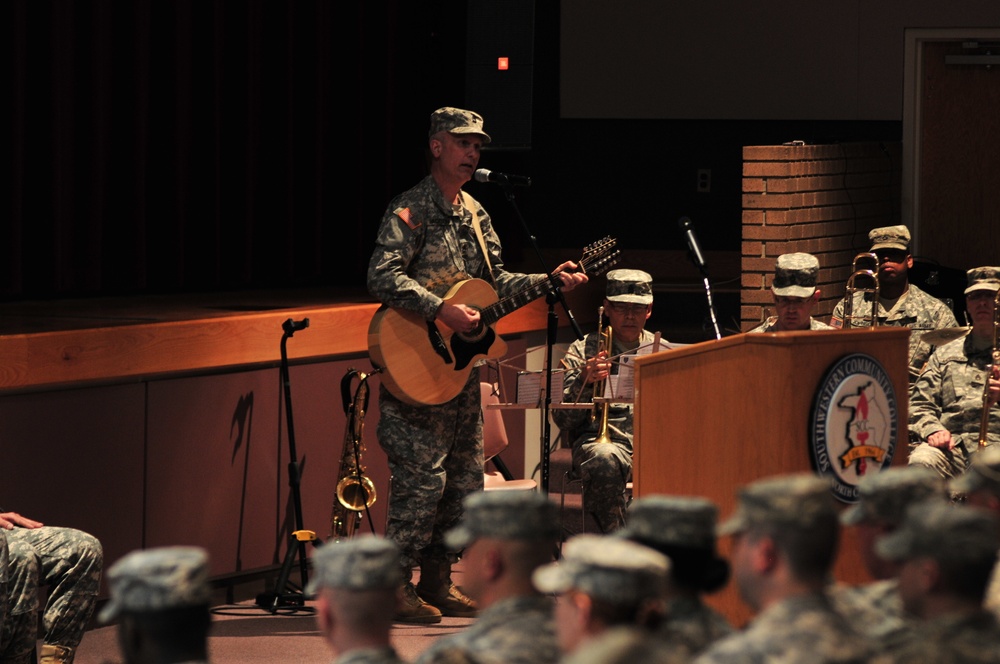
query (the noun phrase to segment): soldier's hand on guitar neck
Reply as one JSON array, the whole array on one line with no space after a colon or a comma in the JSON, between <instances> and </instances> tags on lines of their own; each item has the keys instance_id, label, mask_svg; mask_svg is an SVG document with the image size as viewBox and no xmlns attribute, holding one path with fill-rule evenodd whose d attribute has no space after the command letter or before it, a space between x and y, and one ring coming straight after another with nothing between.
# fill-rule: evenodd
<instances>
[{"instance_id":1,"label":"soldier's hand on guitar neck","mask_svg":"<svg viewBox=\"0 0 1000 664\"><path fill-rule=\"evenodd\" d=\"M570 271L579 269L577 263L572 261L566 261L557 267L553 272L558 276L562 283L562 290L567 293L577 286L587 282L589 278L587 274L582 272Z\"/></svg>"},{"instance_id":2,"label":"soldier's hand on guitar neck","mask_svg":"<svg viewBox=\"0 0 1000 664\"><path fill-rule=\"evenodd\" d=\"M465 333L472 332L478 327L480 320L480 311L461 303L452 304L445 301L437 312L437 319L454 331L460 333Z\"/></svg>"}]
</instances>

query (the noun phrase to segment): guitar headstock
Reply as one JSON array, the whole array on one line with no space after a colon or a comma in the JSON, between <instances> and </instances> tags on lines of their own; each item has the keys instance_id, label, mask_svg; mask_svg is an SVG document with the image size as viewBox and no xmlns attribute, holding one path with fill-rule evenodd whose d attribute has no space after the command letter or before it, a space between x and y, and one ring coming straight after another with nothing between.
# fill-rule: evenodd
<instances>
[{"instance_id":1,"label":"guitar headstock","mask_svg":"<svg viewBox=\"0 0 1000 664\"><path fill-rule=\"evenodd\" d=\"M620 251L616 249L617 239L607 236L586 246L585 245L579 264L581 270L591 276L598 276L620 261Z\"/></svg>"}]
</instances>

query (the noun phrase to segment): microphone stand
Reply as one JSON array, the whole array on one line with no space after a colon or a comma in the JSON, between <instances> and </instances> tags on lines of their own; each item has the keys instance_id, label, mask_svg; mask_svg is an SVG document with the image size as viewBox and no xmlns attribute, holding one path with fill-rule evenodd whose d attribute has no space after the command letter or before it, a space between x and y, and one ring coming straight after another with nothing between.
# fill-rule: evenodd
<instances>
[{"instance_id":1,"label":"microphone stand","mask_svg":"<svg viewBox=\"0 0 1000 664\"><path fill-rule=\"evenodd\" d=\"M707 271L703 266L702 268L703 280L705 288L709 311L712 323L714 328L716 339L721 339L722 337L718 323L712 296L711 287Z\"/></svg>"},{"instance_id":2,"label":"microphone stand","mask_svg":"<svg viewBox=\"0 0 1000 664\"><path fill-rule=\"evenodd\" d=\"M560 303L564 310L578 340L583 339L584 335L565 299L561 284L557 282L555 277L546 267L535 236L530 230L515 200L512 183L498 182L521 224L543 272L550 282L550 290L546 297L548 307L546 337L545 384L542 412L543 422L543 431L541 445L541 475L540 486L543 493L547 494L549 487L551 426L549 415L551 406L552 370L552 359L558 325L558 315L554 309L556 302Z\"/></svg>"},{"instance_id":3,"label":"microphone stand","mask_svg":"<svg viewBox=\"0 0 1000 664\"><path fill-rule=\"evenodd\" d=\"M287 354L287 339L293 336L296 331L306 329L309 325L308 317L297 322L290 318L282 323L283 334L280 343L281 364L280 373L284 396L286 415L286 424L289 447L289 461L288 465L289 485L294 509L295 529L289 536L289 544L277 582L273 591L258 594L256 600L257 606L274 614L280 613L312 612L311 607L305 607L305 589L308 583L308 562L306 550L306 542L318 543L315 532L304 529L300 487L302 472L302 464L298 461L294 432L289 369ZM287 583L297 556L301 578L301 592L286 592Z\"/></svg>"}]
</instances>

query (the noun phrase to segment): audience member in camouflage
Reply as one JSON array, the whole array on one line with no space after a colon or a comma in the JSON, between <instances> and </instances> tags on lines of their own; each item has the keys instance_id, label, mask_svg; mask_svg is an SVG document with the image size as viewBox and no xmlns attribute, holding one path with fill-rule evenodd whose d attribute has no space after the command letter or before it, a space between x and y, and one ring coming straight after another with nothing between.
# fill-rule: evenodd
<instances>
[{"instance_id":1,"label":"audience member in camouflage","mask_svg":"<svg viewBox=\"0 0 1000 664\"><path fill-rule=\"evenodd\" d=\"M616 534L661 552L671 560L671 568L664 597L666 604L665 618L655 633L667 649L692 656L702 652L711 644L735 631L729 621L703 601L703 595L721 589L729 579L730 569L728 562L717 555L715 531L718 509L710 500L701 497L651 495L636 499L629 507L627 525Z\"/></svg>"},{"instance_id":2,"label":"audience member in camouflage","mask_svg":"<svg viewBox=\"0 0 1000 664\"><path fill-rule=\"evenodd\" d=\"M119 640L125 664L151 664L159 662L182 662L186 664L206 664L208 660L208 636L212 623L209 607L211 596L208 555L201 547L175 546L132 551L109 568L108 577L111 598L99 614L100 621L107 623L117 619Z\"/></svg>"},{"instance_id":3,"label":"audience member in camouflage","mask_svg":"<svg viewBox=\"0 0 1000 664\"><path fill-rule=\"evenodd\" d=\"M418 664L448 664L457 654L480 664L554 664L559 658L551 598L538 592L532 584L532 575L535 569L552 561L561 532L557 505L542 494L532 491L488 491L471 495L465 500L463 517L458 526L446 534L446 543L453 549L463 551L463 590L479 605L481 613L473 624L461 631L439 639L419 657Z\"/></svg>"},{"instance_id":4,"label":"audience member in camouflage","mask_svg":"<svg viewBox=\"0 0 1000 664\"><path fill-rule=\"evenodd\" d=\"M909 366L911 383L918 376L925 366L932 350L931 346L921 340L922 334L928 331L959 326L954 314L947 305L909 282L909 270L914 264L909 248L910 232L906 226L900 225L873 229L869 234L871 245L870 252L875 253L879 260L878 278L879 286L879 300L876 319L879 326L906 327L912 330L909 343ZM872 308L872 294L860 292L854 294L852 308L852 327L865 327L869 325ZM844 326L845 302L843 298L836 306L831 317L831 325L837 329Z\"/></svg>"},{"instance_id":5,"label":"audience member in camouflage","mask_svg":"<svg viewBox=\"0 0 1000 664\"><path fill-rule=\"evenodd\" d=\"M552 411L553 420L572 443L573 470L582 478L584 507L595 519L602 532L610 533L624 525L627 502L626 485L632 475L633 407L631 403L611 403L608 407L608 435L611 442L597 440L600 422L588 410L570 409L556 409ZM643 328L650 315L653 299L651 275L639 270L619 269L608 273L604 308L612 333L612 348L598 351L604 339L596 331L571 344L562 362L565 369L563 401L575 403L593 402L594 385L618 373L619 357L653 341L655 336Z\"/></svg>"},{"instance_id":6,"label":"audience member in camouflage","mask_svg":"<svg viewBox=\"0 0 1000 664\"><path fill-rule=\"evenodd\" d=\"M977 507L935 501L931 504L917 504L911 507L903 524L895 532L880 539L876 546L878 553L888 559L900 562L900 593L906 610L921 620L913 638L876 661L880 664L925 664L946 662L953 664L1000 662L1000 628L995 617L982 607L985 591L1000 545L1000 519L996 514Z\"/></svg>"},{"instance_id":7,"label":"audience member in camouflage","mask_svg":"<svg viewBox=\"0 0 1000 664\"><path fill-rule=\"evenodd\" d=\"M977 450L982 418L986 373L992 362L994 327L994 302L1000 283L1000 267L979 267L968 271L968 286L965 290L967 309L972 320L972 329L968 335L937 348L931 356L926 369L911 387L909 405L909 431L919 442L912 446L908 463L929 466L948 479L963 474ZM993 407L1000 398L1000 374L995 366L993 374L989 379L988 402L989 410L987 444L992 445L1000 441L1000 414Z\"/></svg>"},{"instance_id":8,"label":"audience member in camouflage","mask_svg":"<svg viewBox=\"0 0 1000 664\"><path fill-rule=\"evenodd\" d=\"M397 599L397 593L403 578L399 549L392 541L379 536L362 534L342 542L329 542L318 549L312 558L315 572L306 591L316 596L316 618L322 633L336 656L334 664L402 664L390 641L390 635Z\"/></svg>"},{"instance_id":9,"label":"audience member in camouflage","mask_svg":"<svg viewBox=\"0 0 1000 664\"><path fill-rule=\"evenodd\" d=\"M694 661L698 663L760 662L865 663L873 652L868 640L855 630L848 621L834 611L824 591L835 556L839 534L838 516L829 481L810 474L795 474L759 480L741 488L735 514L719 528L719 534L733 534L731 561L736 582L743 599L757 614L745 630L719 640Z\"/></svg>"},{"instance_id":10,"label":"audience member in camouflage","mask_svg":"<svg viewBox=\"0 0 1000 664\"><path fill-rule=\"evenodd\" d=\"M1000 515L1000 446L991 446L976 454L967 472L949 483L951 491L962 498L967 504L986 509ZM991 577L984 603L985 607L1000 620L1000 560L998 560Z\"/></svg>"},{"instance_id":11,"label":"audience member in camouflage","mask_svg":"<svg viewBox=\"0 0 1000 664\"><path fill-rule=\"evenodd\" d=\"M617 626L630 626L644 629L651 636L663 613L662 598L670 564L668 559L657 551L625 539L581 533L565 542L560 560L537 569L533 576L534 585L539 591L557 594L555 614L557 635L561 651L566 655L588 648L594 638Z\"/></svg>"},{"instance_id":12,"label":"audience member in camouflage","mask_svg":"<svg viewBox=\"0 0 1000 664\"><path fill-rule=\"evenodd\" d=\"M442 300L450 288L464 279L481 278L494 284L501 298L543 277L510 273L503 268L500 241L484 208L460 188L471 179L479 161L481 147L491 139L483 130L483 117L471 111L445 107L432 112L428 143L430 175L391 201L381 221L368 271L368 290L383 304L420 313L427 321L437 320L455 331L470 332L479 325L479 311L462 303ZM462 499L483 486L483 457L478 374L473 370L463 391L453 401L437 406L414 406L403 403L381 386L379 392L380 419L377 432L379 443L387 454L392 480L386 535L400 546L404 570L404 597L397 618L415 622L438 622L442 611L449 615L475 615L475 606L450 582L451 561L442 543L443 533L457 523ZM577 265L569 261L557 267L565 291L586 280L585 274L568 272ZM480 247L473 219L477 220L490 255L487 262ZM410 582L412 566L420 564L420 596Z\"/></svg>"},{"instance_id":13,"label":"audience member in camouflage","mask_svg":"<svg viewBox=\"0 0 1000 664\"><path fill-rule=\"evenodd\" d=\"M828 592L835 609L854 625L869 636L877 649L882 650L895 647L911 638L914 630L913 617L905 613L898 589L898 564L884 559L875 554L875 540L892 532L902 523L907 507L912 504L935 498L943 502L948 499L948 490L943 478L930 469L918 466L889 467L879 473L865 476L858 485L859 495L857 502L841 513L841 524L854 527L861 556L874 582L855 585L840 583L832 584Z\"/></svg>"},{"instance_id":14,"label":"audience member in camouflage","mask_svg":"<svg viewBox=\"0 0 1000 664\"><path fill-rule=\"evenodd\" d=\"M40 601L39 587L47 588L47 600L42 614L43 644L39 655L42 662L71 662L96 606L103 563L103 552L100 542L93 536L77 529L47 526L12 512L2 512L0 516L0 527L6 535L8 554L7 574L8 582L8 605L2 631L0 661L16 664L30 661L38 638L38 612Z\"/></svg>"},{"instance_id":15,"label":"audience member in camouflage","mask_svg":"<svg viewBox=\"0 0 1000 664\"><path fill-rule=\"evenodd\" d=\"M588 642L587 647L578 650L561 660L562 664L685 664L690 661L689 656L676 650L660 639L652 638L647 630L630 626L619 626L610 629Z\"/></svg>"},{"instance_id":16,"label":"audience member in camouflage","mask_svg":"<svg viewBox=\"0 0 1000 664\"><path fill-rule=\"evenodd\" d=\"M771 289L777 314L749 332L772 332L834 329L832 327L812 317L812 313L819 301L820 291L816 286L818 281L819 261L815 256L807 253L792 253L780 255L776 260L775 269Z\"/></svg>"}]
</instances>

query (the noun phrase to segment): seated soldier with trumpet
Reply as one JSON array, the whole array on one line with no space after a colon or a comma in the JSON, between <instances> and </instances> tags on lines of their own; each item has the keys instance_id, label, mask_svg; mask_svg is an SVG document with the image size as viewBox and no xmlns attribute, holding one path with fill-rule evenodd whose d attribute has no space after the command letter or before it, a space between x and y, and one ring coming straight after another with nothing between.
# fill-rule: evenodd
<instances>
[{"instance_id":1,"label":"seated soldier with trumpet","mask_svg":"<svg viewBox=\"0 0 1000 664\"><path fill-rule=\"evenodd\" d=\"M852 293L850 303L844 298L836 306L831 317L831 325L835 328L881 326L906 327L911 329L909 356L910 380L911 384L924 368L933 348L922 337L927 331L958 327L957 319L947 305L909 282L908 271L913 265L913 259L909 249L910 233L906 225L874 228L868 233L871 244L870 252L877 261L877 290L859 290ZM877 314L872 316L872 300L878 297Z\"/></svg>"},{"instance_id":2,"label":"seated soldier with trumpet","mask_svg":"<svg viewBox=\"0 0 1000 664\"><path fill-rule=\"evenodd\" d=\"M553 420L572 442L573 468L582 478L584 509L593 516L603 533L613 532L624 525L627 502L625 492L632 468L633 404L601 402L599 398L591 410L553 409ZM653 342L655 335L644 329L652 308L652 276L641 270L619 269L608 272L603 312L609 320L609 326L573 343L562 361L565 370L563 403L593 402L595 393L601 395L609 377L618 371L617 357Z\"/></svg>"},{"instance_id":3,"label":"seated soldier with trumpet","mask_svg":"<svg viewBox=\"0 0 1000 664\"><path fill-rule=\"evenodd\" d=\"M1000 297L1000 267L978 267L968 271L968 286L965 290L967 309L972 320L971 332L966 336L936 348L931 355L926 368L911 387L909 405L909 432L917 441L910 450L909 463L929 466L948 479L964 473L976 449L1000 442L1000 414L994 406L1000 398L1000 366L996 361L998 321L997 301Z\"/></svg>"}]
</instances>

